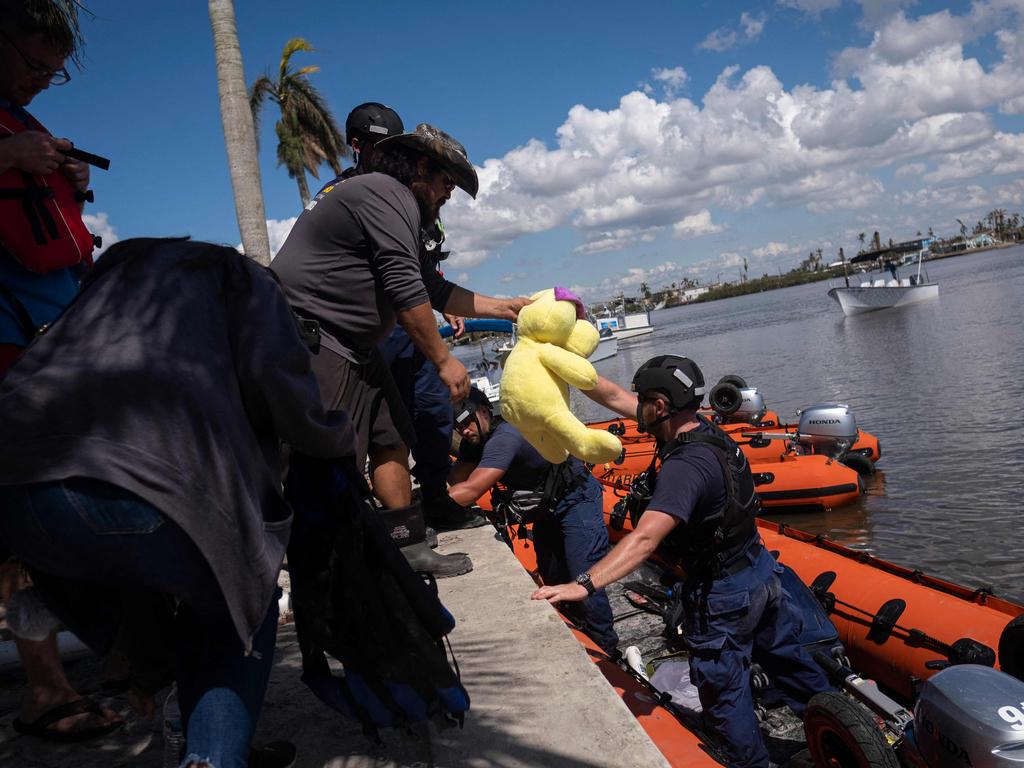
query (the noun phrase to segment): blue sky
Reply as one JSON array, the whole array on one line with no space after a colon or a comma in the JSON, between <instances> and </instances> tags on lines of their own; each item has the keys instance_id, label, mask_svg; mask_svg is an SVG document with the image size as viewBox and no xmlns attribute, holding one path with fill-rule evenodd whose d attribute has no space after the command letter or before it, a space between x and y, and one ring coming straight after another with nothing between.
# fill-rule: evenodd
<instances>
[{"instance_id":1,"label":"blue sky","mask_svg":"<svg viewBox=\"0 0 1024 768\"><path fill-rule=\"evenodd\" d=\"M1023 212L1024 19L1018 3L1006 0L946 4L892 0L790 0L758 3L588 2L285 3L249 0L235 3L247 80L276 67L286 39L305 36L319 51L297 60L322 67L312 78L341 122L354 104L373 99L394 105L407 124L434 122L461 140L481 172L481 193L475 203L458 190L443 211L453 252L446 274L486 293L526 293L553 284L573 285L591 299L682 280L736 279L746 258L752 275L789 269L817 247L830 259L839 247L856 251L859 231L902 239L922 229L952 235L958 217L972 222L994 207ZM113 160L109 173L94 171L93 227L113 238L176 234L234 244L239 242L222 138L207 3L92 0L84 68L68 85L42 93L30 108L52 131ZM261 132L262 180L272 240L279 242L300 210L296 184L276 165L273 105L268 105Z\"/></svg>"}]
</instances>

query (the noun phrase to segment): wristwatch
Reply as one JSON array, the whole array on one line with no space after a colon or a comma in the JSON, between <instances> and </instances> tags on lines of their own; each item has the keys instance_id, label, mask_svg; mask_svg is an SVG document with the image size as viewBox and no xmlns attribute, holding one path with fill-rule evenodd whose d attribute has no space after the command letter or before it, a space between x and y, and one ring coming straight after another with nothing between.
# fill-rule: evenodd
<instances>
[{"instance_id":1,"label":"wristwatch","mask_svg":"<svg viewBox=\"0 0 1024 768\"><path fill-rule=\"evenodd\" d=\"M595 594L596 590L589 572L585 571L576 577L575 582L585 588L589 597Z\"/></svg>"}]
</instances>

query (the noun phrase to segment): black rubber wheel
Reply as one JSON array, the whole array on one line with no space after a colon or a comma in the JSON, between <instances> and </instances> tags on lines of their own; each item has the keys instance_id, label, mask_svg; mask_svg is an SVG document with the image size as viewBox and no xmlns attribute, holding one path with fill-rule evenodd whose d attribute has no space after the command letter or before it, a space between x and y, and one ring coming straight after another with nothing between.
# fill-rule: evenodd
<instances>
[{"instance_id":1,"label":"black rubber wheel","mask_svg":"<svg viewBox=\"0 0 1024 768\"><path fill-rule=\"evenodd\" d=\"M861 454L854 453L850 453L841 459L841 463L856 471L861 475L873 475L875 472L875 465L869 458Z\"/></svg>"},{"instance_id":2,"label":"black rubber wheel","mask_svg":"<svg viewBox=\"0 0 1024 768\"><path fill-rule=\"evenodd\" d=\"M720 382L711 389L709 396L709 404L716 413L722 416L728 416L736 412L742 404L742 396L738 387L730 382Z\"/></svg>"},{"instance_id":3,"label":"black rubber wheel","mask_svg":"<svg viewBox=\"0 0 1024 768\"><path fill-rule=\"evenodd\" d=\"M739 389L743 389L747 388L747 383L743 378L735 374L722 376L718 383L727 383L731 384Z\"/></svg>"},{"instance_id":4,"label":"black rubber wheel","mask_svg":"<svg viewBox=\"0 0 1024 768\"><path fill-rule=\"evenodd\" d=\"M829 691L817 694L810 700L805 713L804 724L808 748L817 768L899 768L898 759L871 713L848 696L839 692Z\"/></svg>"}]
</instances>

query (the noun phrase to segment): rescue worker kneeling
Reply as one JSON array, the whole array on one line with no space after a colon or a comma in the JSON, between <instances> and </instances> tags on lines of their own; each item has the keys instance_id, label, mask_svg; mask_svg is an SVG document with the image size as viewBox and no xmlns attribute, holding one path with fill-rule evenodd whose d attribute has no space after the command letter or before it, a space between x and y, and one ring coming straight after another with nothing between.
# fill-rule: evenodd
<instances>
[{"instance_id":1,"label":"rescue worker kneeling","mask_svg":"<svg viewBox=\"0 0 1024 768\"><path fill-rule=\"evenodd\" d=\"M629 574L660 547L665 556L682 566L687 578L675 591L682 598L682 626L668 628L682 634L690 652L690 678L696 686L708 726L717 734L729 766L769 766L769 756L760 734L750 683L751 659L758 661L795 713L800 716L812 694L833 688L797 640L802 621L779 581L781 567L763 545L754 520L760 509L749 466L741 450L720 430L696 413L704 397L704 378L697 365L685 357L666 355L653 358L639 368L633 379L638 429L656 437L661 468L650 482L653 489L635 529L587 573L581 574L573 583L542 587L532 597L555 602L584 600L595 591Z\"/></svg>"},{"instance_id":2,"label":"rescue worker kneeling","mask_svg":"<svg viewBox=\"0 0 1024 768\"><path fill-rule=\"evenodd\" d=\"M494 415L487 397L476 388L471 388L469 396L455 408L455 425L462 438L457 461L449 476L449 496L457 505L470 506L492 487L492 502L497 513L532 523L539 570L546 583L557 583L585 572L609 552L609 540L604 522L601 485L578 459L572 458L559 465L550 464L527 442L515 427ZM618 638L614 629L612 611L604 589L589 594L583 605L583 629L608 653L615 656Z\"/></svg>"}]
</instances>

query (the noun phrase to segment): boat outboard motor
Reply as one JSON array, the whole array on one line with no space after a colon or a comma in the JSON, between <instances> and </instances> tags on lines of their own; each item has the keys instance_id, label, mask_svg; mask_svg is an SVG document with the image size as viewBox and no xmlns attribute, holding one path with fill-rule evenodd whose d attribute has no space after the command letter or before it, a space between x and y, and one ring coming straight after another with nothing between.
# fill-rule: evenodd
<instances>
[{"instance_id":1,"label":"boat outboard motor","mask_svg":"<svg viewBox=\"0 0 1024 768\"><path fill-rule=\"evenodd\" d=\"M723 380L718 383L711 391L709 395L709 404L714 411L715 421L719 423L748 423L757 427L767 411L763 397L755 387L739 387L732 382Z\"/></svg>"},{"instance_id":2,"label":"boat outboard motor","mask_svg":"<svg viewBox=\"0 0 1024 768\"><path fill-rule=\"evenodd\" d=\"M872 765L917 768L993 768L1024 764L1024 682L990 667L972 664L953 665L935 674L923 684L913 715L867 680L819 651L813 656L845 693L834 691L816 694L806 707L805 726L808 746L816 766Z\"/></svg>"},{"instance_id":3,"label":"boat outboard motor","mask_svg":"<svg viewBox=\"0 0 1024 768\"><path fill-rule=\"evenodd\" d=\"M836 460L842 460L859 436L854 415L846 404L830 403L813 405L799 411L799 421L794 439L802 453L825 455Z\"/></svg>"},{"instance_id":4,"label":"boat outboard motor","mask_svg":"<svg viewBox=\"0 0 1024 768\"><path fill-rule=\"evenodd\" d=\"M1024 683L1006 674L984 666L967 664L952 666L936 674L923 685L914 713L913 730L907 737L905 748L915 750L929 767L969 765L975 767L1019 765L1024 761Z\"/></svg>"}]
</instances>

